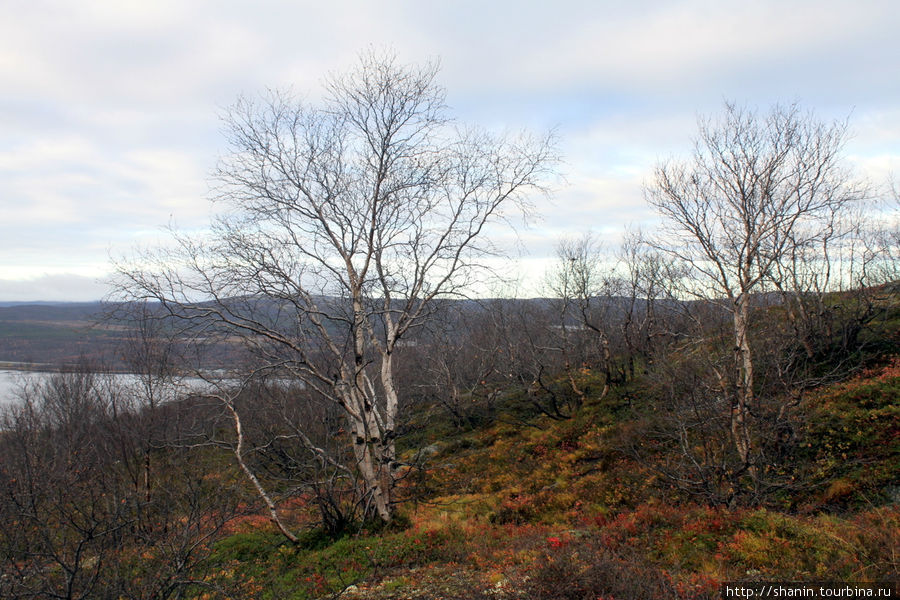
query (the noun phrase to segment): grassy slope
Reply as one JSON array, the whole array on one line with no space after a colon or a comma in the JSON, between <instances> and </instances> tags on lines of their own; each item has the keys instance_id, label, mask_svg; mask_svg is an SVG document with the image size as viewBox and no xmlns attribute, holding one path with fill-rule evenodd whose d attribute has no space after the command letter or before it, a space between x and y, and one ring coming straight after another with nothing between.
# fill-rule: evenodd
<instances>
[{"instance_id":1,"label":"grassy slope","mask_svg":"<svg viewBox=\"0 0 900 600\"><path fill-rule=\"evenodd\" d=\"M868 581L898 579L900 538L900 359L810 395L804 410L808 416L801 453L812 485L791 502L791 511L710 508L686 500L655 476L652 470L615 450L635 424L621 419L627 389L587 403L572 420L557 422L532 416L529 426L499 422L474 431L455 432L440 420L422 424L417 442L436 443L428 483L417 503L401 507L410 527L376 534L364 532L332 542L312 534L300 548L287 547L262 517L235 524L231 535L216 546L214 580L227 598L319 598L348 587L345 597L384 598L714 598L720 582L742 579L793 581L803 580Z\"/></svg>"}]
</instances>

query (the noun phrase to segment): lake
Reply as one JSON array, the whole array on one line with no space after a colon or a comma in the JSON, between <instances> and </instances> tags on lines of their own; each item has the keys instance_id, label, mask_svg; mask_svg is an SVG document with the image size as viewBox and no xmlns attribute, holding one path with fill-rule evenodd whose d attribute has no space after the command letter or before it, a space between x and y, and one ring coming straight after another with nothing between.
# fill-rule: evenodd
<instances>
[{"instance_id":1,"label":"lake","mask_svg":"<svg viewBox=\"0 0 900 600\"><path fill-rule=\"evenodd\" d=\"M38 372L32 372L9 370L0 370L0 405L4 405L14 401L23 385L27 382L32 382L46 375Z\"/></svg>"},{"instance_id":2,"label":"lake","mask_svg":"<svg viewBox=\"0 0 900 600\"><path fill-rule=\"evenodd\" d=\"M33 385L54 374L54 372L5 370L0 370L0 406L16 401L23 387L27 385ZM140 384L137 375L124 373L102 375L102 377L111 378L116 385L123 388L135 388ZM179 381L179 387L182 391L189 390L195 391L209 388L212 385L198 378L186 378Z\"/></svg>"},{"instance_id":3,"label":"lake","mask_svg":"<svg viewBox=\"0 0 900 600\"><path fill-rule=\"evenodd\" d=\"M0 369L0 406L6 405L16 400L23 386L35 384L54 373L35 371L24 371ZM197 377L190 377L179 380L179 388L182 392L210 390L214 385ZM111 377L115 383L123 387L136 387L140 382L135 374L117 373L105 375L103 377ZM305 389L303 383L298 381L290 382L286 380L275 380L286 386L292 386L298 389ZM229 381L235 384L235 380L225 379L222 383L228 385Z\"/></svg>"}]
</instances>

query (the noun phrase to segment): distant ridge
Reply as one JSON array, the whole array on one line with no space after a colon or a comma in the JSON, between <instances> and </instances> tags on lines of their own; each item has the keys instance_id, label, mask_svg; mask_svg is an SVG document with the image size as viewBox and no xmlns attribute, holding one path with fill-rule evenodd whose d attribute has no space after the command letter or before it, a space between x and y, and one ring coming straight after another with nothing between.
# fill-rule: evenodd
<instances>
[{"instance_id":1,"label":"distant ridge","mask_svg":"<svg viewBox=\"0 0 900 600\"><path fill-rule=\"evenodd\" d=\"M19 302L6 301L0 303L0 362L11 363L29 363L59 365L74 364L83 359L101 361L115 354L115 349L121 339L122 331L97 325L106 306L101 302L53 302L49 301Z\"/></svg>"},{"instance_id":2,"label":"distant ridge","mask_svg":"<svg viewBox=\"0 0 900 600\"><path fill-rule=\"evenodd\" d=\"M93 304L100 305L101 301L93 301L89 302L79 301L0 301L0 308L34 305L32 306L59 306L82 305L91 305Z\"/></svg>"}]
</instances>

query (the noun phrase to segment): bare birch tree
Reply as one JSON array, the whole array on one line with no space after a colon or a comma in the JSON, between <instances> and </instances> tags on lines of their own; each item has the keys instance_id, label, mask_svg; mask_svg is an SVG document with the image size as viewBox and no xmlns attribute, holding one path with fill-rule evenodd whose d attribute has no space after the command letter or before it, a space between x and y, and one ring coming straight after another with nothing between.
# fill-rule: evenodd
<instances>
[{"instance_id":1,"label":"bare birch tree","mask_svg":"<svg viewBox=\"0 0 900 600\"><path fill-rule=\"evenodd\" d=\"M260 101L240 99L224 118L229 148L217 171L216 202L227 209L214 220L211 235L199 241L176 235L177 247L119 266L121 289L127 298L159 300L170 312L197 322L197 332L224 331L252 348L259 364L303 381L311 389L339 407L347 419L357 469L373 516L390 522L393 512L391 491L398 465L395 443L397 421L402 402L395 383L395 352L402 337L428 317L433 300L463 293L483 274L481 259L493 252L487 229L528 209L527 195L538 190L554 159L550 141L525 135L497 137L476 129L459 127L447 114L444 90L435 83L436 66L417 68L398 65L392 57L366 55L354 71L327 79L322 106L308 105L280 92Z\"/></svg>"},{"instance_id":2,"label":"bare birch tree","mask_svg":"<svg viewBox=\"0 0 900 600\"><path fill-rule=\"evenodd\" d=\"M730 429L736 451L745 468L753 474L752 439L748 420L754 404L754 353L751 343L750 312L753 295L766 289L785 262L802 249L814 249L833 228L837 216L865 196L865 189L853 180L841 163L841 152L848 135L845 122L824 123L794 105L786 107L776 106L765 116L727 103L723 114L718 120L701 120L692 159L662 163L656 169L652 183L646 188L646 198L665 217L668 235L659 247L689 266L686 293L721 301L731 314L733 325L733 371L719 374L723 393L730 401Z\"/></svg>"},{"instance_id":3,"label":"bare birch tree","mask_svg":"<svg viewBox=\"0 0 900 600\"><path fill-rule=\"evenodd\" d=\"M613 276L610 269L603 271L603 255L600 243L590 234L585 234L579 238L563 239L558 242L556 250L556 265L548 273L547 286L552 295L560 301L560 323L558 330L562 338L561 350L564 356L564 369L575 394L581 395L572 373L583 367L589 357L583 356L581 361L573 363L569 355L572 348L585 338L584 333L589 332L596 344L596 351L590 353L604 374L604 388L600 395L605 396L614 380L611 332L617 315L613 290Z\"/></svg>"}]
</instances>

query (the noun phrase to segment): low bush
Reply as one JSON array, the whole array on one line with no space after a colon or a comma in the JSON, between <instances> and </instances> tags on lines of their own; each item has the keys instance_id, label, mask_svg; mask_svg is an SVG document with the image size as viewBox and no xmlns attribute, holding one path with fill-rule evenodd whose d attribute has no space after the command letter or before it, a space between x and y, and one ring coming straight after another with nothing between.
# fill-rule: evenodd
<instances>
[{"instance_id":1,"label":"low bush","mask_svg":"<svg viewBox=\"0 0 900 600\"><path fill-rule=\"evenodd\" d=\"M528 577L522 584L523 597L538 600L696 600L718 598L718 582L710 578L694 577L684 581L677 580L661 568L650 563L643 557L635 553L619 554L597 542L597 538L568 541L555 537L547 539L547 547Z\"/></svg>"}]
</instances>

